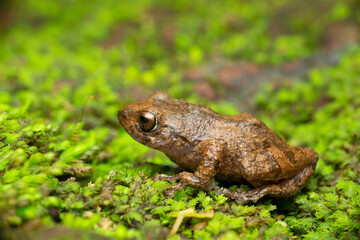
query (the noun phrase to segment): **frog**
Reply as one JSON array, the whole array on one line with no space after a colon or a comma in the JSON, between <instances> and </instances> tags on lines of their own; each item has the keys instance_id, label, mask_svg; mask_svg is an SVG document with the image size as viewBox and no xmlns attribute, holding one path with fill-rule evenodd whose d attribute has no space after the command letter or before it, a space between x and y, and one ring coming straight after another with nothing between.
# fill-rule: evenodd
<instances>
[{"instance_id":1,"label":"frog","mask_svg":"<svg viewBox=\"0 0 360 240\"><path fill-rule=\"evenodd\" d=\"M175 182L166 193L168 197L174 196L175 191L184 189L187 185L207 191L214 190L217 195L222 194L227 197L234 200L239 204L243 204L251 202L255 203L263 197L278 198L290 198L301 190L314 172L318 159L318 153L311 147L294 147L287 144L285 140L268 127L261 120L246 112L235 115L221 115L208 107L191 103L181 99L174 99L166 91L158 90L145 100L128 104L118 111L118 120L127 133L134 139L140 143L164 153L169 159L185 170L174 175L156 174L153 180ZM233 190L218 186L213 179L221 183L240 185L249 185L249 188Z\"/></svg>"}]
</instances>

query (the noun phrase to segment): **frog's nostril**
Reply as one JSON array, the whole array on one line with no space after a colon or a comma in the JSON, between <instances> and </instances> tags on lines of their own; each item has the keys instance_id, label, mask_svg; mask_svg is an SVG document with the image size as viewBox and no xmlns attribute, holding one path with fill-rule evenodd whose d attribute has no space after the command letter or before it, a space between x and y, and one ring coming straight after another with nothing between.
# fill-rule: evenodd
<instances>
[{"instance_id":1,"label":"frog's nostril","mask_svg":"<svg viewBox=\"0 0 360 240\"><path fill-rule=\"evenodd\" d=\"M122 109L118 111L118 120L121 121L121 119L124 119L126 114L127 110L124 110Z\"/></svg>"}]
</instances>

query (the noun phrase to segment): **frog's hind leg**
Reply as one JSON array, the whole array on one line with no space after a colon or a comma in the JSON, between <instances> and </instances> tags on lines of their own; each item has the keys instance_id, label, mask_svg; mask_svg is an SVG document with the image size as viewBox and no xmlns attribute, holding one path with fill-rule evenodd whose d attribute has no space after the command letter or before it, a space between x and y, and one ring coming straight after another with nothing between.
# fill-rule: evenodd
<instances>
[{"instance_id":1,"label":"frog's hind leg","mask_svg":"<svg viewBox=\"0 0 360 240\"><path fill-rule=\"evenodd\" d=\"M305 184L312 174L314 170L316 165L314 164L305 168L296 175L279 183L267 185L267 186L256 188L252 190L246 191L235 191L226 189L215 186L213 186L216 194L223 194L228 197L235 200L237 203L242 204L249 202L249 201L256 202L261 198L265 196L273 197L278 198L287 198L292 196L302 189Z\"/></svg>"}]
</instances>

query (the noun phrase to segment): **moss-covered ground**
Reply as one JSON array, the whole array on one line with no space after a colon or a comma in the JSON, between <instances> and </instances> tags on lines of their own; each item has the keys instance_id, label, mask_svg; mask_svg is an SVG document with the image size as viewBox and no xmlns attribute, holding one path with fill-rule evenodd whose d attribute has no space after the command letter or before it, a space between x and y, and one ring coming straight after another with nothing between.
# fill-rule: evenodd
<instances>
[{"instance_id":1,"label":"moss-covered ground","mask_svg":"<svg viewBox=\"0 0 360 240\"><path fill-rule=\"evenodd\" d=\"M355 141L360 134L360 48L358 32L342 33L342 26L352 24L358 27L360 22L358 1L292 1L288 0L260 1L177 1L139 0L126 1L108 0L77 1L73 0L51 1L30 0L18 1L1 0L0 7L0 239L166 239L176 219L168 214L191 208L198 212L215 211L211 219L185 218L178 231L171 239L360 239L360 162L359 144ZM305 77L283 84L264 84L251 98L253 113L292 145L311 146L321 155L315 173L300 193L290 199L263 199L254 204L239 205L223 196L190 187L176 193L174 198L166 198L163 193L172 184L164 181L154 182L151 178L157 173L172 173L171 161L164 156L132 140L117 123L117 110L125 104L145 97L156 89L164 89L174 97L210 106L222 114L234 114L242 110L237 102L221 101L221 97L212 101L199 96L193 81L186 80L188 70L204 66L215 58L225 62L242 61L264 67L274 67L309 59L320 52L333 51L336 46L347 41L336 38L350 36L352 44L337 50L337 59L333 64L320 67L309 67ZM227 95L215 77L208 80L213 89L222 89L218 96ZM336 25L335 35L325 33Z\"/></svg>"}]
</instances>

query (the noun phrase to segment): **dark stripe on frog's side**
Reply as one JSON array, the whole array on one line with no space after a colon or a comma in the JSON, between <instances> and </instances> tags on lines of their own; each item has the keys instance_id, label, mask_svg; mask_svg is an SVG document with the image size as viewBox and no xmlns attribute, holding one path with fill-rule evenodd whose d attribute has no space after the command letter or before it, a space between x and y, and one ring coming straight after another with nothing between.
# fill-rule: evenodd
<instances>
[{"instance_id":1,"label":"dark stripe on frog's side","mask_svg":"<svg viewBox=\"0 0 360 240\"><path fill-rule=\"evenodd\" d=\"M282 151L288 161L289 160L292 164L296 164L297 162L297 158L296 160L295 153L293 151L293 150L297 150L298 149L291 147L292 148L288 148L291 146L286 146L283 144L279 144L277 147Z\"/></svg>"}]
</instances>

